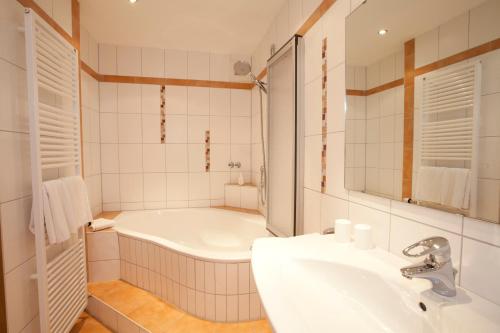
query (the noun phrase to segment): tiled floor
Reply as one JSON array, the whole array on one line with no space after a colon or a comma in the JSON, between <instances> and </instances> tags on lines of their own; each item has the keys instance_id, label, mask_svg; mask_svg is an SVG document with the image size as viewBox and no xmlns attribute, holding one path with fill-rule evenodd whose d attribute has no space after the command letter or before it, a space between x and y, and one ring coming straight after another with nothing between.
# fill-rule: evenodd
<instances>
[{"instance_id":1,"label":"tiled floor","mask_svg":"<svg viewBox=\"0 0 500 333\"><path fill-rule=\"evenodd\" d=\"M84 311L70 332L71 333L112 333L112 332L96 320L91 316Z\"/></svg>"},{"instance_id":2,"label":"tiled floor","mask_svg":"<svg viewBox=\"0 0 500 333\"><path fill-rule=\"evenodd\" d=\"M167 304L146 291L128 284L122 281L110 281L105 282L89 284L89 292L117 310L152 332L185 333L222 333L226 332L237 333L268 333L273 331L266 320L255 321L239 323L217 323L199 319L179 310L174 307Z\"/></svg>"}]
</instances>

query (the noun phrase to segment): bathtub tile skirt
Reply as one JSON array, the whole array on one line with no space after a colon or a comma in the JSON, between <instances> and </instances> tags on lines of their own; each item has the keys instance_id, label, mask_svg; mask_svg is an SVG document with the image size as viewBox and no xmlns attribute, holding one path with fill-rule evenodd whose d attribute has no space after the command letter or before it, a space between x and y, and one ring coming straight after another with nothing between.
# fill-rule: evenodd
<instances>
[{"instance_id":1,"label":"bathtub tile skirt","mask_svg":"<svg viewBox=\"0 0 500 333\"><path fill-rule=\"evenodd\" d=\"M150 292L168 303L190 314L203 319L221 322L234 322L263 319L265 315L252 275L250 261L224 263L207 260L201 260L153 243L149 241L118 234L120 261L120 278L133 285Z\"/></svg>"}]
</instances>

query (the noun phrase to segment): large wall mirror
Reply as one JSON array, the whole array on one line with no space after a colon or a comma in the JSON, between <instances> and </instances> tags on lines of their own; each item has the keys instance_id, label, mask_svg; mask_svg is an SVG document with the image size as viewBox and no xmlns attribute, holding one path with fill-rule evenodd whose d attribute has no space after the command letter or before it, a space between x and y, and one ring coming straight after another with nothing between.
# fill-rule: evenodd
<instances>
[{"instance_id":1,"label":"large wall mirror","mask_svg":"<svg viewBox=\"0 0 500 333\"><path fill-rule=\"evenodd\" d=\"M346 19L346 87L347 102L345 140L345 188L453 212L500 224L500 0L367 0Z\"/></svg>"}]
</instances>

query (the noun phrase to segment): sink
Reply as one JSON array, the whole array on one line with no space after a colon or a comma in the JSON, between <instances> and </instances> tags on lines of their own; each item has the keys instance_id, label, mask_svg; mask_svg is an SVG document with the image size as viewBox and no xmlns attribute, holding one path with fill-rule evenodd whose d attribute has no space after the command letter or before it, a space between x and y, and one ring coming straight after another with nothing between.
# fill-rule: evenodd
<instances>
[{"instance_id":1,"label":"sink","mask_svg":"<svg viewBox=\"0 0 500 333\"><path fill-rule=\"evenodd\" d=\"M457 297L447 298L430 292L430 282L422 280L407 280L400 275L399 268L408 264L407 261L380 249L366 250L358 250L350 244L336 243L333 237L315 234L285 239L279 238L259 239L255 241L252 250L252 267L257 287L268 317L276 332L392 332L396 333L461 332L500 332L500 307L460 288Z\"/></svg>"}]
</instances>

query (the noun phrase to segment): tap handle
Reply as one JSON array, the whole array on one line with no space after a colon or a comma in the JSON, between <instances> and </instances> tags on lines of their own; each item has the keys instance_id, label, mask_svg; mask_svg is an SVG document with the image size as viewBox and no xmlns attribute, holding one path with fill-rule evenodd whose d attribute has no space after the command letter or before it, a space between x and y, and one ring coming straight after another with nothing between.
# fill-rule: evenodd
<instances>
[{"instance_id":1,"label":"tap handle","mask_svg":"<svg viewBox=\"0 0 500 333\"><path fill-rule=\"evenodd\" d=\"M409 246L402 251L405 256L410 257L419 257L428 255L433 257L442 261L449 260L450 256L450 247L449 243L447 239L443 237L432 237L421 240L416 243ZM421 246L423 249L422 251L414 253L412 250Z\"/></svg>"}]
</instances>

